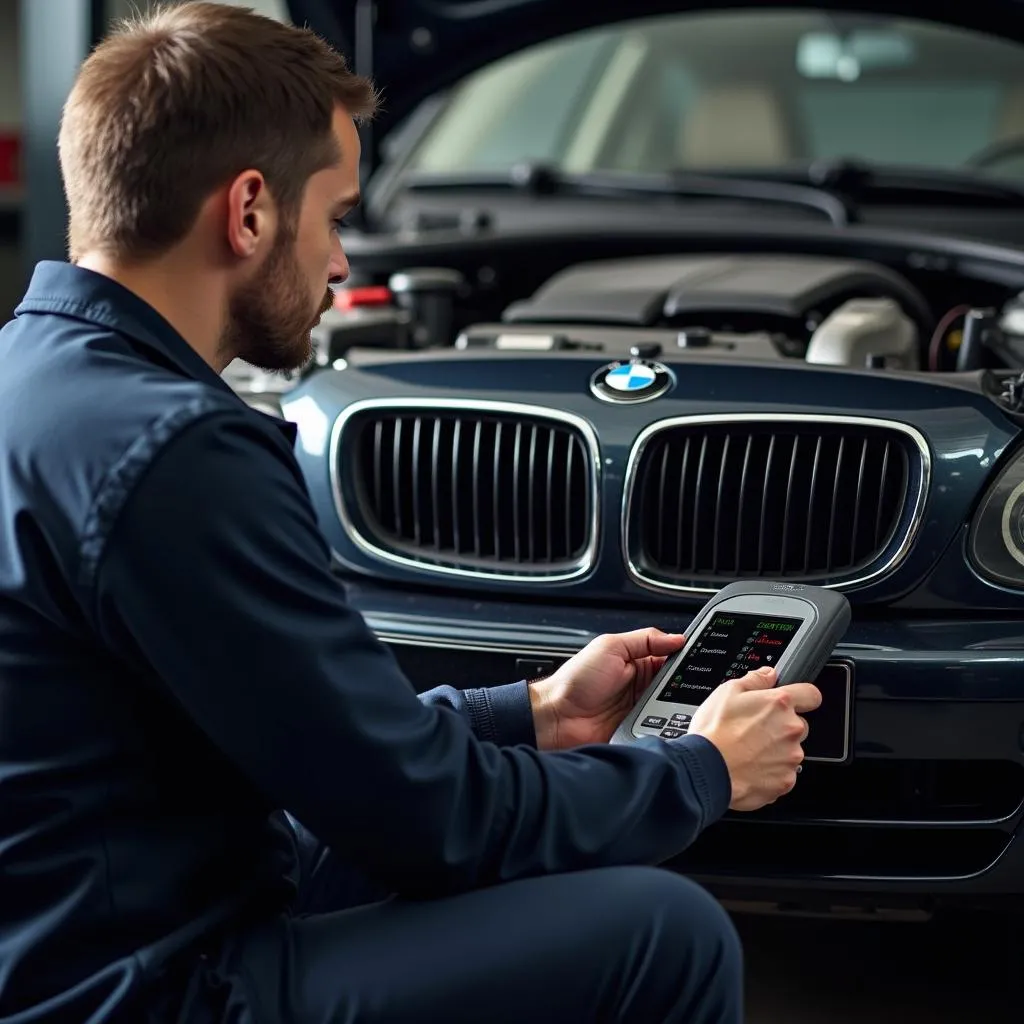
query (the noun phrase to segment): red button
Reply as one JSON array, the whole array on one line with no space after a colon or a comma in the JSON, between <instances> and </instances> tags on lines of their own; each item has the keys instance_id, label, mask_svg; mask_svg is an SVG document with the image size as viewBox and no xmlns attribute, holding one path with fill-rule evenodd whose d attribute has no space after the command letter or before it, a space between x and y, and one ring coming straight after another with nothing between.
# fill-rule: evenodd
<instances>
[{"instance_id":1,"label":"red button","mask_svg":"<svg viewBox=\"0 0 1024 1024\"><path fill-rule=\"evenodd\" d=\"M359 307L389 305L392 301L393 296L391 290L386 286L363 286L342 289L335 294L334 307L340 310L348 310Z\"/></svg>"}]
</instances>

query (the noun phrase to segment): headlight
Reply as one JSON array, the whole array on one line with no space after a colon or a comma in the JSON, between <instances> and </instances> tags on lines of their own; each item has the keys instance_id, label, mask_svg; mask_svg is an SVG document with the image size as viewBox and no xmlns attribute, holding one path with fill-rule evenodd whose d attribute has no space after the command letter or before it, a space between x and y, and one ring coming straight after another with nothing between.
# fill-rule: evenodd
<instances>
[{"instance_id":1,"label":"headlight","mask_svg":"<svg viewBox=\"0 0 1024 1024\"><path fill-rule=\"evenodd\" d=\"M1018 454L1002 471L983 499L972 527L968 546L970 558L978 572L994 581L1014 587L1024 587L1024 452Z\"/></svg>"}]
</instances>

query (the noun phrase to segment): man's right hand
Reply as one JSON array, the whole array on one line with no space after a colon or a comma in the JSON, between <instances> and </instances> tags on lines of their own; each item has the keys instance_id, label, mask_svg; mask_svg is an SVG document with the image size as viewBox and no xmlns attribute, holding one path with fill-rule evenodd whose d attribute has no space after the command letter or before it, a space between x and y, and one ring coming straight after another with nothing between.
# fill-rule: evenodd
<instances>
[{"instance_id":1,"label":"man's right hand","mask_svg":"<svg viewBox=\"0 0 1024 1024\"><path fill-rule=\"evenodd\" d=\"M774 669L762 669L720 685L697 710L690 725L689 733L703 736L715 745L725 759L732 785L731 810L752 811L771 803L792 790L796 784L797 770L803 759L802 744L808 733L808 725L801 715L817 708L821 702L821 693L812 683L795 683L777 687Z\"/></svg>"}]
</instances>

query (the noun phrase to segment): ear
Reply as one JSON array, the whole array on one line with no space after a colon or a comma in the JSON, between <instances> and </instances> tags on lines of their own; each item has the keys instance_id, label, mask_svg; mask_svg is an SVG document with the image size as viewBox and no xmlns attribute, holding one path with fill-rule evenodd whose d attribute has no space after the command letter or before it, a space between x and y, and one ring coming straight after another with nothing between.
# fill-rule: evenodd
<instances>
[{"instance_id":1,"label":"ear","mask_svg":"<svg viewBox=\"0 0 1024 1024\"><path fill-rule=\"evenodd\" d=\"M255 170L245 170L230 183L227 196L227 241L233 253L240 258L252 257L273 235L275 216L275 208L262 174Z\"/></svg>"}]
</instances>

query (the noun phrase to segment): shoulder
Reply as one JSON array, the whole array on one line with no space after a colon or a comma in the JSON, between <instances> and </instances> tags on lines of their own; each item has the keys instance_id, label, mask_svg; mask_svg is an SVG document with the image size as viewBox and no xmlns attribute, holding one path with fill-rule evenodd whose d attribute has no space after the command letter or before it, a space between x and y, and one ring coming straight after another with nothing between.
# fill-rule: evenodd
<instances>
[{"instance_id":1,"label":"shoulder","mask_svg":"<svg viewBox=\"0 0 1024 1024\"><path fill-rule=\"evenodd\" d=\"M88 586L120 521L130 512L132 533L171 547L184 544L187 536L199 530L243 531L245 519L261 509L270 515L270 508L284 496L303 502L307 499L303 479L283 426L232 396L200 386L180 394L140 427L119 458L110 464L96 488L81 530L79 582Z\"/></svg>"},{"instance_id":2,"label":"shoulder","mask_svg":"<svg viewBox=\"0 0 1024 1024\"><path fill-rule=\"evenodd\" d=\"M174 482L175 487L193 488L210 502L225 479L224 463L227 452L237 462L246 464L249 480L261 478L260 461L286 476L292 485L303 486L287 432L292 426L250 408L231 389L200 381L142 357L122 334L71 320L39 316L32 318L39 331L32 335L28 318L0 332L3 368L0 384L0 516L26 515L36 523L38 533L50 538L56 557L70 577L87 580L95 568L110 532L131 496L147 478ZM156 474L157 467L173 463L173 470Z\"/></svg>"}]
</instances>

